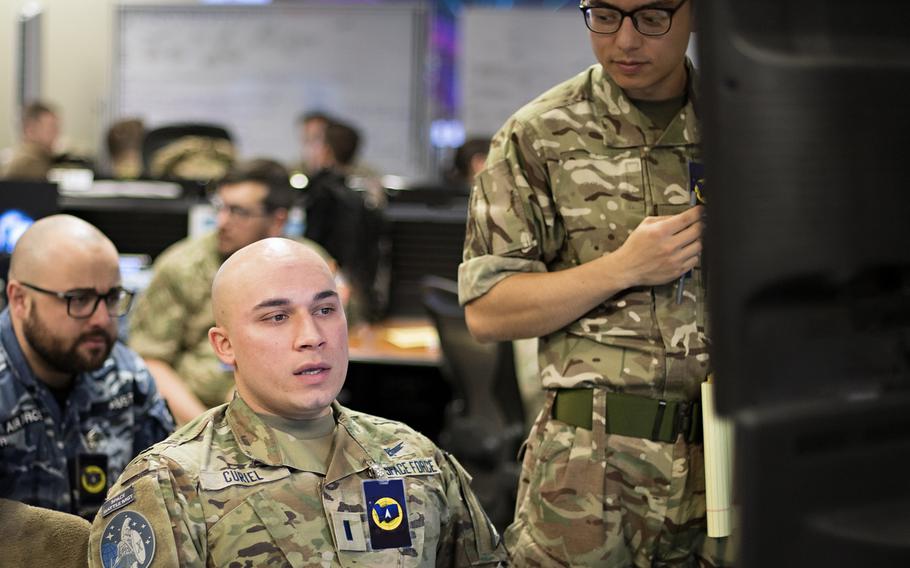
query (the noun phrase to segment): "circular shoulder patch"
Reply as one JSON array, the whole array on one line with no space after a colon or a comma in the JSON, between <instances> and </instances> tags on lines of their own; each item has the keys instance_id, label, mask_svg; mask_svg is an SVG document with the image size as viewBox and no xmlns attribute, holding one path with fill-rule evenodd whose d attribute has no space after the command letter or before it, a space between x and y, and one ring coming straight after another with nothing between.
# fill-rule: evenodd
<instances>
[{"instance_id":1,"label":"circular shoulder patch","mask_svg":"<svg viewBox=\"0 0 910 568\"><path fill-rule=\"evenodd\" d=\"M153 559L155 551L155 544L154 531L145 517L136 511L121 511L112 517L105 527L100 548L101 563L106 568L124 567L147 568Z\"/></svg>"}]
</instances>

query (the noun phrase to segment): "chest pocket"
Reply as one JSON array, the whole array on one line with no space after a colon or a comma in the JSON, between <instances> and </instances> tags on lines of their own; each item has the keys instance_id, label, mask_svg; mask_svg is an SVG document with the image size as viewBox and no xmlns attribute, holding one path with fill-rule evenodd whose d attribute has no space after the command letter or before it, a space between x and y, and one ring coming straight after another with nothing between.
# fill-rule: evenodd
<instances>
[{"instance_id":1,"label":"chest pocket","mask_svg":"<svg viewBox=\"0 0 910 568\"><path fill-rule=\"evenodd\" d=\"M292 497L295 507L280 501L281 496L265 487L255 491L215 523L209 530L208 540L212 562L217 566L268 566L287 566L298 567L322 565L326 553L331 561L331 537L325 522L320 501L312 494L306 496L294 495L294 491L288 491L287 497ZM210 503L217 504L217 495L211 495Z\"/></svg>"},{"instance_id":2,"label":"chest pocket","mask_svg":"<svg viewBox=\"0 0 910 568\"><path fill-rule=\"evenodd\" d=\"M567 232L566 252L571 259L579 263L587 262L619 248L633 229L642 221L646 213L642 166L637 150L620 150L611 153L595 154L580 151L564 154L555 166L553 193L557 209Z\"/></svg>"}]
</instances>

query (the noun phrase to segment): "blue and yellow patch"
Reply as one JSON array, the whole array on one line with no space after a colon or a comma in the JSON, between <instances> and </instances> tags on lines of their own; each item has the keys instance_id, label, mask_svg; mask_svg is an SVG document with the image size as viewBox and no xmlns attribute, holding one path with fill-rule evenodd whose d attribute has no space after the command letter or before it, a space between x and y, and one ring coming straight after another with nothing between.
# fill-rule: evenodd
<instances>
[{"instance_id":1,"label":"blue and yellow patch","mask_svg":"<svg viewBox=\"0 0 910 568\"><path fill-rule=\"evenodd\" d=\"M104 568L113 568L123 566L139 568L147 568L151 563L155 553L155 539L153 530L146 518L138 512L132 511L122 511L111 518L105 527L102 538L100 549L101 562Z\"/></svg>"},{"instance_id":2,"label":"blue and yellow patch","mask_svg":"<svg viewBox=\"0 0 910 568\"><path fill-rule=\"evenodd\" d=\"M363 489L366 506L371 546L373 550L410 547L411 541L406 504L406 497L403 479L384 479L380 480L363 480Z\"/></svg>"}]
</instances>

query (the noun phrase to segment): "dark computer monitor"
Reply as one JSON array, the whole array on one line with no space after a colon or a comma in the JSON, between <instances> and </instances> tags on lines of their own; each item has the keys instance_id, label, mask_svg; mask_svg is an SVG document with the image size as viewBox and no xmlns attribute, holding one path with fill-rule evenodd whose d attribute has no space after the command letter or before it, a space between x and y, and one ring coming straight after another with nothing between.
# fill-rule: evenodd
<instances>
[{"instance_id":1,"label":"dark computer monitor","mask_svg":"<svg viewBox=\"0 0 910 568\"><path fill-rule=\"evenodd\" d=\"M734 418L736 426L735 488L741 512L741 566L910 566L910 485L902 481L910 459L910 202L905 161L910 149L910 4L880 0L857 3L829 0L713 0L698 3L700 82L699 112L703 123L709 218L705 254L719 408Z\"/></svg>"},{"instance_id":2,"label":"dark computer monitor","mask_svg":"<svg viewBox=\"0 0 910 568\"><path fill-rule=\"evenodd\" d=\"M9 254L19 237L35 220L58 212L57 198L58 196L56 184L44 182L0 181L0 253Z\"/></svg>"}]
</instances>

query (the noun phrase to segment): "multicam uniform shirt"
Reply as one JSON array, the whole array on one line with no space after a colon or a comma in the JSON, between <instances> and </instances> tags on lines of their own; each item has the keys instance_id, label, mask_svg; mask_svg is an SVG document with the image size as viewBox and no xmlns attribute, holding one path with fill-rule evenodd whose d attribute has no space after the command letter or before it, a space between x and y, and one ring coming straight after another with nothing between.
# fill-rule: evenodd
<instances>
[{"instance_id":1,"label":"multicam uniform shirt","mask_svg":"<svg viewBox=\"0 0 910 568\"><path fill-rule=\"evenodd\" d=\"M99 370L77 375L65 406L61 410L50 390L32 374L16 338L8 312L4 310L0 317L0 465L0 496L38 506L77 514L94 515L106 491L131 459L143 449L165 438L174 428L173 421L140 357L118 342L110 355ZM77 458L86 465L81 472L75 470ZM70 482L74 475L79 478L77 484ZM80 503L75 502L74 495L80 498Z\"/></svg>"},{"instance_id":2,"label":"multicam uniform shirt","mask_svg":"<svg viewBox=\"0 0 910 568\"><path fill-rule=\"evenodd\" d=\"M704 485L701 446L683 442L668 444L605 433L606 392L622 392L655 399L695 399L709 370L704 283L700 268L686 281L682 302L677 304L675 282L653 287L640 286L621 291L564 328L539 339L539 358L543 387L550 389L546 405L528 438L521 477L515 522L506 533L506 545L516 565L648 566L657 561L688 566L704 538ZM471 198L463 262L459 270L459 295L463 305L485 294L501 280L517 273L542 273L568 269L616 251L646 216L679 214L690 207L690 192L700 167L692 67L689 63L688 102L664 130L650 121L597 64L548 91L518 111L495 136L485 169L476 179ZM550 418L555 388L592 388L594 429L586 431Z\"/></svg>"},{"instance_id":3,"label":"multicam uniform shirt","mask_svg":"<svg viewBox=\"0 0 910 568\"><path fill-rule=\"evenodd\" d=\"M689 208L690 164L699 162L698 133L692 92L685 107L663 132L638 111L598 65L554 88L516 113L494 138L485 171L479 175L472 194L463 263L458 273L461 303L480 297L503 278L519 272L551 272L571 268L617 250L646 216L678 214ZM612 390L658 398L696 398L708 370L705 299L700 269L686 284L683 302L677 305L675 282L663 286L630 288L614 296L571 324L541 339L539 361L544 388L605 386Z\"/></svg>"},{"instance_id":4,"label":"multicam uniform shirt","mask_svg":"<svg viewBox=\"0 0 910 568\"><path fill-rule=\"evenodd\" d=\"M224 367L215 355L209 344L208 331L215 324L211 304L211 286L215 275L223 260L217 251L217 235L213 232L197 239L186 239L173 245L163 252L155 262L154 275L147 289L140 295L130 316L129 345L145 358L158 359L170 365L187 384L189 388L205 405L212 407L224 403L233 385L232 370Z\"/></svg>"},{"instance_id":5,"label":"multicam uniform shirt","mask_svg":"<svg viewBox=\"0 0 910 568\"><path fill-rule=\"evenodd\" d=\"M453 458L404 425L332 405L337 424L331 456L324 475L311 471L283 451L275 433L238 396L230 404L212 409L136 459L121 476L95 520L90 541L89 560L92 567L117 565L123 555L143 558L139 566L291 566L298 567L377 566L495 566L505 557L498 537L469 486L469 478ZM404 486L404 507L381 509L406 518L410 545L382 549L369 522L370 511L365 502L364 480L383 480Z\"/></svg>"}]
</instances>

